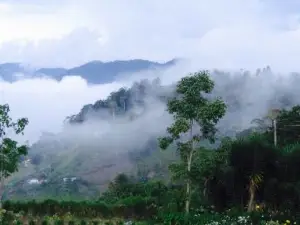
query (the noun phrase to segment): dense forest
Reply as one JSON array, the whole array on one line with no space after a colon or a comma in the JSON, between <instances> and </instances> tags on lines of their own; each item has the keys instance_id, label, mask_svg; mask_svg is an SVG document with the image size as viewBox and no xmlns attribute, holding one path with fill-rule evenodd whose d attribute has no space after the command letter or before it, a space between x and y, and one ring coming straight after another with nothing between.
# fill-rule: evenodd
<instances>
[{"instance_id":1,"label":"dense forest","mask_svg":"<svg viewBox=\"0 0 300 225\"><path fill-rule=\"evenodd\" d=\"M147 220L147 224L287 224L299 222L300 202L299 176L300 148L298 141L300 133L300 102L297 98L297 90L291 85L300 80L299 75L290 77L289 83L269 80L264 77L273 75L269 68L254 74L242 71L234 75L218 71L211 72L202 71L186 76L176 83L169 85L162 85L159 79L138 81L129 89L124 88L112 93L108 98L83 107L78 114L67 117L65 121L65 130L60 134L46 134L26 152L24 148L9 147L7 153L9 159L14 163L16 158L23 163L29 156L35 172L48 181L44 185L36 186L31 193L43 190L40 194L46 195L41 200L49 198L53 200L21 202L6 201L3 206L7 211L31 213L39 217L56 213L62 216L70 212L75 218L84 217L119 218L135 220ZM125 141L119 145L109 143L129 139L110 139L103 145L98 142L108 140L108 135L91 137L85 144L69 138L79 134L70 132L85 127L84 132L91 132L86 136L91 136L96 128L92 124L99 120L104 120L114 125L125 126L124 133L118 133L114 130L110 134L121 135L131 131L146 132L152 122L159 131L150 133L148 138L141 139L138 133L134 135L137 143L144 142L143 144L128 145ZM9 164L1 169L8 177L18 168L16 163ZM16 132L22 132L27 122L24 118L16 128ZM8 115L9 110L3 106L1 115ZM88 201L77 203L81 194ZM77 168L76 182L70 181ZM58 178L69 178L68 182L58 182ZM150 122L143 124L148 115L152 115ZM100 179L105 188L100 188L96 183ZM158 117L153 116L156 109L161 109ZM7 191L17 195L13 186ZM139 129L130 129L137 124L142 124ZM31 195L31 199L38 200L38 195ZM126 151L117 151L117 148L127 148ZM109 147L109 151L100 151L104 147ZM9 148L14 149L15 154L11 154ZM54 195L61 195L55 201ZM19 166L19 171L27 169ZM24 188L21 184L19 191ZM5 120L1 126L5 127Z\"/></svg>"}]
</instances>

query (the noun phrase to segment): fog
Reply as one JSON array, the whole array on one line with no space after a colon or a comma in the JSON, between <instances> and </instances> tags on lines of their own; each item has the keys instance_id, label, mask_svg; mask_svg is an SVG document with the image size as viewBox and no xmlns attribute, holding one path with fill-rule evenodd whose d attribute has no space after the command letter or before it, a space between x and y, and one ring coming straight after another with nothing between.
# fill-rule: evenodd
<instances>
[{"instance_id":1,"label":"fog","mask_svg":"<svg viewBox=\"0 0 300 225\"><path fill-rule=\"evenodd\" d=\"M227 111L225 116L220 121L217 126L220 132L218 135L223 135L234 134L250 127L253 127L252 120L259 118L263 118L268 114L271 109L284 108L289 108L297 104L300 104L298 83L300 82L300 74L290 73L281 74L273 71L269 68L264 68L254 71L224 71L210 70L211 77L215 82L215 88L212 93L212 97L221 97L227 105ZM126 152L138 149L142 150L149 140L165 134L167 127L173 122L172 117L166 110L166 105L154 97L161 94L170 96L174 91L176 82L184 75L189 75L188 70L194 66L186 61L184 61L176 66L164 72L146 72L140 75L138 74L134 75L134 80L144 79L146 77L150 79L159 76L162 81L162 87L155 89L148 89L148 93L144 109L135 109L138 116L136 120L130 121L127 116L109 120L96 119L92 116L82 125L67 127L64 132L66 136L70 136L83 144L83 140L90 144L96 142L97 150L119 152Z\"/></svg>"},{"instance_id":2,"label":"fog","mask_svg":"<svg viewBox=\"0 0 300 225\"><path fill-rule=\"evenodd\" d=\"M165 133L166 127L168 125L172 122L172 118L165 110L165 105L157 100L158 99L150 98L145 105L146 109L137 107L130 111L124 116L118 117L114 119L87 119L87 121L81 125L72 125L66 126L62 133L62 137L72 142L75 142L82 146L90 146L90 151L97 151L118 153L134 151L135 150L143 150L149 140L152 140ZM138 116L133 120L130 120L130 115L134 114Z\"/></svg>"},{"instance_id":3,"label":"fog","mask_svg":"<svg viewBox=\"0 0 300 225\"><path fill-rule=\"evenodd\" d=\"M21 80L11 83L1 82L1 101L9 103L11 110L11 114L14 119L24 117L29 118L29 124L25 131L25 135L19 140L27 141L31 144L38 140L43 131L58 133L66 138L82 144L95 141L97 146L103 146L103 150L107 149L117 151L128 151L132 149L141 148L150 139L164 134L166 128L172 121L171 116L167 113L165 104L155 98L158 93L169 96L174 89L174 85L181 77L188 75L188 71L198 71L191 61L182 61L175 66L165 71L149 71L133 74L124 74L114 83L99 85L88 85L86 81L79 76L67 77L61 81L57 81L47 78ZM299 76L289 73L281 74L266 70L257 75L257 71L249 71L223 72L212 70L210 75L215 82L214 96L221 96L228 105L226 116L220 122L220 129L224 131L233 130L238 131L250 127L252 119L264 117L271 108L283 107L282 98L288 98L289 106L300 103L298 96L300 91L296 86L300 80ZM136 120L130 121L127 116L114 119L108 119L100 116L102 112L98 112L96 119L91 115L83 125L69 126L63 123L66 117L78 113L85 104L94 104L97 100L107 98L111 91L115 91L122 87L130 87L134 81L147 78L150 80L160 76L162 88L148 90L145 108L135 108L135 114L140 114Z\"/></svg>"}]
</instances>

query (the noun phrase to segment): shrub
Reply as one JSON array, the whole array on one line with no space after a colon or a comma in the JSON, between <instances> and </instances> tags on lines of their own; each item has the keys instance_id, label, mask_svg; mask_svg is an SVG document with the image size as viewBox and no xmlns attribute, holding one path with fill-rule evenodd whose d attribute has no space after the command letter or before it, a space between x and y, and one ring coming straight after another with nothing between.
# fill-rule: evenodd
<instances>
[{"instance_id":1,"label":"shrub","mask_svg":"<svg viewBox=\"0 0 300 225\"><path fill-rule=\"evenodd\" d=\"M56 220L54 224L55 225L64 225L64 221L60 219L58 220Z\"/></svg>"},{"instance_id":2,"label":"shrub","mask_svg":"<svg viewBox=\"0 0 300 225\"><path fill-rule=\"evenodd\" d=\"M85 220L81 220L80 223L80 225L87 225L87 222Z\"/></svg>"},{"instance_id":3,"label":"shrub","mask_svg":"<svg viewBox=\"0 0 300 225\"><path fill-rule=\"evenodd\" d=\"M75 221L72 220L68 222L68 225L75 225Z\"/></svg>"},{"instance_id":4,"label":"shrub","mask_svg":"<svg viewBox=\"0 0 300 225\"><path fill-rule=\"evenodd\" d=\"M41 224L42 225L48 225L49 224L47 220L43 220Z\"/></svg>"},{"instance_id":5,"label":"shrub","mask_svg":"<svg viewBox=\"0 0 300 225\"><path fill-rule=\"evenodd\" d=\"M36 222L34 220L30 220L29 223L29 225L36 225Z\"/></svg>"},{"instance_id":6,"label":"shrub","mask_svg":"<svg viewBox=\"0 0 300 225\"><path fill-rule=\"evenodd\" d=\"M23 222L19 220L15 220L13 223L13 225L23 225Z\"/></svg>"}]
</instances>

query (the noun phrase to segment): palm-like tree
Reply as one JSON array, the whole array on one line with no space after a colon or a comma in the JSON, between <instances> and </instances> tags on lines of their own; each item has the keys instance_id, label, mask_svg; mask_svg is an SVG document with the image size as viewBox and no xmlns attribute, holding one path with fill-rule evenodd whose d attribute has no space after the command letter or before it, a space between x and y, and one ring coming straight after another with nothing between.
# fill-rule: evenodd
<instances>
[{"instance_id":1,"label":"palm-like tree","mask_svg":"<svg viewBox=\"0 0 300 225\"><path fill-rule=\"evenodd\" d=\"M249 193L249 198L248 207L247 211L249 212L253 211L254 207L256 191L258 190L259 186L263 181L263 177L262 173L258 173L256 174L252 174L249 178L249 185L248 189Z\"/></svg>"}]
</instances>

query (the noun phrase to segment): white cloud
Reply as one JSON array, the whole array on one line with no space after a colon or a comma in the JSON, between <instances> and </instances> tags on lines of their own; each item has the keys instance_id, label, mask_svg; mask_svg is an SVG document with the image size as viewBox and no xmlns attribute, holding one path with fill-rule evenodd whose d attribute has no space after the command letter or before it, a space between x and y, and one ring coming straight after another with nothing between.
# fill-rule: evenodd
<instances>
[{"instance_id":1,"label":"white cloud","mask_svg":"<svg viewBox=\"0 0 300 225\"><path fill-rule=\"evenodd\" d=\"M19 61L43 66L71 66L95 59L106 60L136 58L144 58L158 60L165 60L175 57L183 57L196 58L208 67L238 67L242 66L255 67L267 64L282 70L293 70L300 69L296 59L300 53L299 41L299 14L295 9L300 9L300 5L291 0L285 2L284 7L280 1L258 0L243 1L237 0L221 1L223 0L199 1L194 0L182 1L178 0L152 1L145 1L129 0L125 2L120 0L89 0L85 1L77 0L56 0L44 2L30 0L20 4L21 1L3 1L1 9L6 13L0 15L0 25L2 46L0 50L0 61ZM27 40L27 44L18 45L17 40ZM284 65L281 60L290 61Z\"/></svg>"},{"instance_id":2,"label":"white cloud","mask_svg":"<svg viewBox=\"0 0 300 225\"><path fill-rule=\"evenodd\" d=\"M12 83L0 82L0 88L1 104L6 103L10 105L12 119L15 119L23 117L27 117L30 123L26 129L25 135L21 140L30 140L31 142L38 139L41 131L58 132L62 129L63 121L67 116L78 113L83 106L88 103L93 103L98 100L107 96L111 91L119 88L122 84L114 83L103 85L88 86L85 80L77 76L65 78L59 82L49 79L36 79L22 80Z\"/></svg>"}]
</instances>

